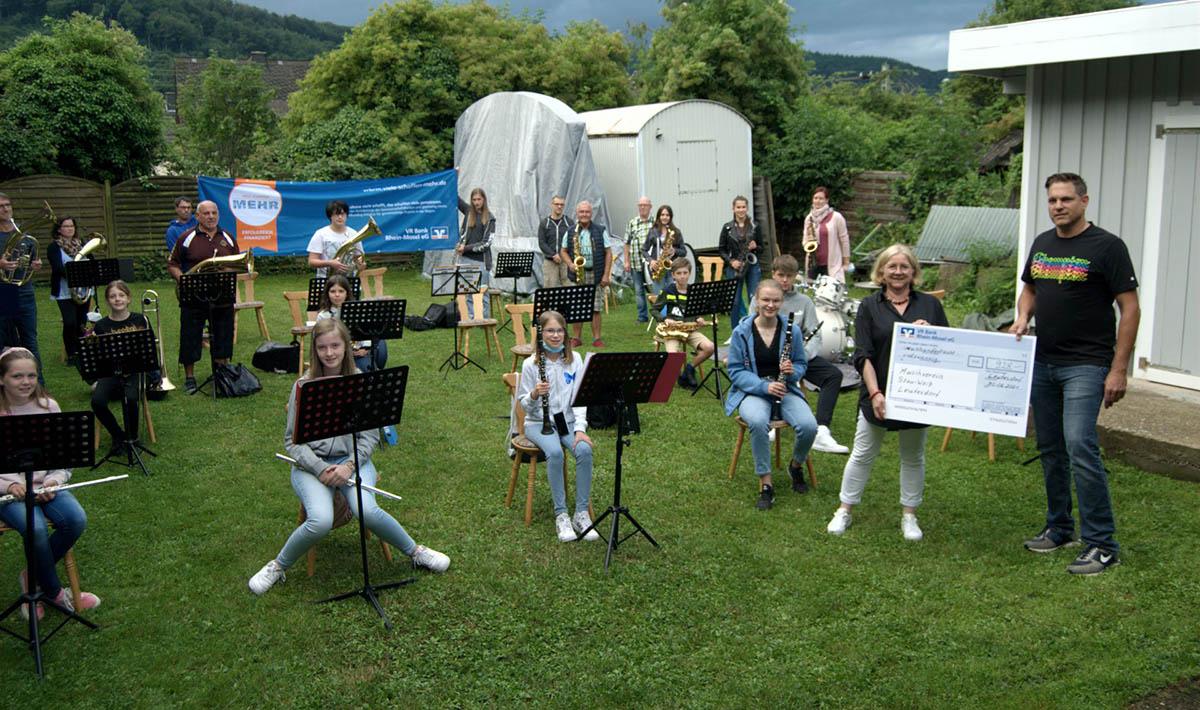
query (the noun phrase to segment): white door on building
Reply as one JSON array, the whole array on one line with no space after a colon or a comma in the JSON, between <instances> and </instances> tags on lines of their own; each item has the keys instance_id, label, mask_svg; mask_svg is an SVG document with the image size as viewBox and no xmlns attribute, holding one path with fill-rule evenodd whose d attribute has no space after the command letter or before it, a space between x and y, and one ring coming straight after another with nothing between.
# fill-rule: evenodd
<instances>
[{"instance_id":1,"label":"white door on building","mask_svg":"<svg viewBox=\"0 0 1200 710\"><path fill-rule=\"evenodd\" d=\"M1154 106L1154 135L1150 158L1150 181L1143 272L1140 276L1143 320L1135 353L1135 373L1153 381L1200 390L1200 105Z\"/></svg>"}]
</instances>

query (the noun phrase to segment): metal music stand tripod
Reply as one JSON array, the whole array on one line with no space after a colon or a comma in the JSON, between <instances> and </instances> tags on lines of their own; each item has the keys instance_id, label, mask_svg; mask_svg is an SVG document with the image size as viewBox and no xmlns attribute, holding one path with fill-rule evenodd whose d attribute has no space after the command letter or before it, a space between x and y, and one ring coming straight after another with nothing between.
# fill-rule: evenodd
<instances>
[{"instance_id":1,"label":"metal music stand tripod","mask_svg":"<svg viewBox=\"0 0 1200 710\"><path fill-rule=\"evenodd\" d=\"M627 438L626 411L630 405L647 402L667 402L675 383L675 378L681 367L685 356L681 353L648 352L597 353L589 357L573 406L615 405L617 412L617 448L616 452L613 502L589 528L577 534L576 540L581 540L586 533L593 529L599 530L600 523L608 516L612 515L611 528L607 540L604 568L608 568L613 551L627 539L639 533L657 548L658 543L621 503L621 482L623 447L632 444ZM619 523L622 515L636 528L623 538L619 537Z\"/></svg>"},{"instance_id":2,"label":"metal music stand tripod","mask_svg":"<svg viewBox=\"0 0 1200 710\"><path fill-rule=\"evenodd\" d=\"M363 584L359 588L315 602L322 603L357 597L361 597L373 606L390 631L392 626L377 599L376 592L413 583L415 578L382 584L371 584L366 549L365 525L363 521L362 486L358 455L358 433L400 423L409 367L401 366L368 373L303 381L297 387L297 409L293 441L297 444L349 434L353 437L355 473L355 493L357 497Z\"/></svg>"},{"instance_id":3,"label":"metal music stand tripod","mask_svg":"<svg viewBox=\"0 0 1200 710\"><path fill-rule=\"evenodd\" d=\"M479 292L482 279L482 266L456 264L451 266L436 268L431 274L431 297L451 295L457 299L458 294L474 294ZM450 369L457 370L465 368L468 364L473 365L486 373L486 369L460 350L459 339L459 329L457 324L453 327L454 351L439 367L439 371L446 369L444 376L449 374ZM467 314L458 314L459 319ZM481 317L482 313L475 316Z\"/></svg>"},{"instance_id":4,"label":"metal music stand tripod","mask_svg":"<svg viewBox=\"0 0 1200 710\"><path fill-rule=\"evenodd\" d=\"M321 310L321 299L329 277L312 277L309 281L306 310L314 312ZM362 298L361 289L361 279L356 276L346 278L350 281L351 291L347 300L358 300Z\"/></svg>"},{"instance_id":5,"label":"metal music stand tripod","mask_svg":"<svg viewBox=\"0 0 1200 710\"><path fill-rule=\"evenodd\" d=\"M87 411L0 417L0 473L24 473L26 494L24 500L26 527L24 534L24 549L27 568L28 590L0 614L0 623L24 604L28 604L29 615L27 636L0 625L0 630L27 643L34 654L39 679L44 677L41 645L47 642L69 621L74 620L94 630L99 629L97 625L59 604L41 591L38 586L38 560L34 548L34 471L91 466L94 456L93 442L93 414ZM37 607L38 602L65 615L61 622L43 638L40 634Z\"/></svg>"},{"instance_id":6,"label":"metal music stand tripod","mask_svg":"<svg viewBox=\"0 0 1200 710\"><path fill-rule=\"evenodd\" d=\"M217 308L232 307L236 301L236 282L237 272L229 271L207 272L191 274L182 274L178 283L178 300L181 306L185 306L208 309L208 322L215 339L215 329L212 325ZM212 382L215 374L215 356L210 346L210 375L191 394L201 391ZM212 399L216 402L216 388L215 383L212 388Z\"/></svg>"},{"instance_id":7,"label":"metal music stand tripod","mask_svg":"<svg viewBox=\"0 0 1200 710\"><path fill-rule=\"evenodd\" d=\"M721 363L716 344L721 342L718 336L718 320L717 315L731 312L739 283L738 279L725 279L708 282L698 282L689 285L684 316L684 320L694 320L697 316L712 315L712 340L714 344L714 351L711 370L700 383L699 387L691 393L693 397L701 388L714 395L719 401L723 401L722 377L727 385L732 384ZM737 324L730 324L731 331ZM710 378L714 382L709 384Z\"/></svg>"},{"instance_id":8,"label":"metal music stand tripod","mask_svg":"<svg viewBox=\"0 0 1200 710\"><path fill-rule=\"evenodd\" d=\"M80 339L80 370L85 380L97 380L104 377L116 377L123 380L127 376L138 377L138 404L145 385L144 373L160 369L155 338L152 329L143 329L95 335ZM113 443L120 444L120 450L115 448L91 468L96 468L120 453L126 453L127 462L113 461L131 467L136 462L146 476L150 475L139 453L144 452L152 456L157 454L140 443L137 438ZM122 400L125 404L126 395L122 381Z\"/></svg>"},{"instance_id":9,"label":"metal music stand tripod","mask_svg":"<svg viewBox=\"0 0 1200 710\"><path fill-rule=\"evenodd\" d=\"M86 259L82 261L70 261L63 264L65 277L69 288L96 288L95 296L98 303L102 300L101 289L114 280L121 279L127 281L134 281L132 259L103 258L101 259Z\"/></svg>"},{"instance_id":10,"label":"metal music stand tripod","mask_svg":"<svg viewBox=\"0 0 1200 710\"><path fill-rule=\"evenodd\" d=\"M501 252L497 254L497 261L494 273L494 278L513 278L512 292L514 305L517 298L517 279L533 276L533 269L534 251L524 252ZM510 316L498 330L503 331L506 327L512 332L512 320Z\"/></svg>"}]
</instances>

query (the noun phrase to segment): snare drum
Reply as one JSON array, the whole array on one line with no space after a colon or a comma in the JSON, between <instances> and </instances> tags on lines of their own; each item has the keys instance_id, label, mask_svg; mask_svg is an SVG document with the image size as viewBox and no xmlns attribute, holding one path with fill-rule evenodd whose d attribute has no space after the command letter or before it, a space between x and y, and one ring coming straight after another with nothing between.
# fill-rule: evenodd
<instances>
[{"instance_id":1,"label":"snare drum","mask_svg":"<svg viewBox=\"0 0 1200 710\"><path fill-rule=\"evenodd\" d=\"M842 311L824 303L816 303L817 316L820 326L821 347L817 354L830 362L838 362L844 360L849 352L854 349L854 343L852 335L849 330L849 323Z\"/></svg>"},{"instance_id":2,"label":"snare drum","mask_svg":"<svg viewBox=\"0 0 1200 710\"><path fill-rule=\"evenodd\" d=\"M814 292L818 303L823 301L830 305L837 307L841 306L846 297L846 289L844 284L836 279L828 275L822 275L818 277Z\"/></svg>"}]
</instances>

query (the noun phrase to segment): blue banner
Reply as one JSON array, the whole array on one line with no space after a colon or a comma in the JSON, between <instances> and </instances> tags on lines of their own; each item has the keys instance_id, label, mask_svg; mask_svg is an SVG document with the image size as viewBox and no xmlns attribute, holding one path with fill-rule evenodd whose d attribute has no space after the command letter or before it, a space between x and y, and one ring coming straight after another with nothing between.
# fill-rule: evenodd
<instances>
[{"instance_id":1,"label":"blue banner","mask_svg":"<svg viewBox=\"0 0 1200 710\"><path fill-rule=\"evenodd\" d=\"M453 169L429 174L387 179L314 183L198 177L199 200L210 200L216 203L220 212L219 226L237 237L239 246L290 255L305 254L313 233L330 224L324 209L330 200L341 199L349 205L348 226L359 232L372 217L382 233L366 240L363 246L366 253L452 249L457 242L457 174Z\"/></svg>"}]
</instances>

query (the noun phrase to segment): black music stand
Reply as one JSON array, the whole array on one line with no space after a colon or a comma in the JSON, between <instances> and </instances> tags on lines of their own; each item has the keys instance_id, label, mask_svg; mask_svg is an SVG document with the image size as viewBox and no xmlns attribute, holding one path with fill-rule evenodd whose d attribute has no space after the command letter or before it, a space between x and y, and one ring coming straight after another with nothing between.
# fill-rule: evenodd
<instances>
[{"instance_id":1,"label":"black music stand","mask_svg":"<svg viewBox=\"0 0 1200 710\"><path fill-rule=\"evenodd\" d=\"M312 277L309 281L306 310L315 312L321 310L321 301L323 292L328 279L327 277ZM348 294L348 300L358 300L362 298L361 291L361 279L356 276L347 278L350 282L352 294Z\"/></svg>"},{"instance_id":2,"label":"black music stand","mask_svg":"<svg viewBox=\"0 0 1200 710\"><path fill-rule=\"evenodd\" d=\"M154 332L147 328L137 330L116 332L80 338L80 370L85 380L97 380L103 377L115 376L119 378L134 376L138 377L139 404L146 379L141 374L160 369ZM125 462L113 461L122 465L133 467L135 461L146 476L150 475L139 453L144 452L152 456L157 455L135 438L116 443L120 445L119 449L115 448L91 468L96 468L123 452L127 458ZM122 385L122 402L126 396Z\"/></svg>"},{"instance_id":3,"label":"black music stand","mask_svg":"<svg viewBox=\"0 0 1200 710\"><path fill-rule=\"evenodd\" d=\"M349 330L354 340L371 340L371 370L374 370L374 351L379 340L402 339L406 306L406 299L381 299L346 301L342 307L340 317Z\"/></svg>"},{"instance_id":4,"label":"black music stand","mask_svg":"<svg viewBox=\"0 0 1200 710\"><path fill-rule=\"evenodd\" d=\"M378 371L347 376L302 381L297 388L297 409L293 440L297 444L349 434L353 437L356 494L357 498L363 583L359 588L315 602L322 603L359 596L373 606L389 630L393 628L377 599L375 592L413 583L415 578L373 586L370 580L366 549L366 530L363 520L362 493L358 454L358 433L400 423L409 367L401 366Z\"/></svg>"},{"instance_id":5,"label":"black music stand","mask_svg":"<svg viewBox=\"0 0 1200 710\"><path fill-rule=\"evenodd\" d=\"M596 284L579 285L536 289L534 296L534 308L532 317L535 324L543 312L551 310L561 313L568 324L589 322L593 319Z\"/></svg>"},{"instance_id":6,"label":"black music stand","mask_svg":"<svg viewBox=\"0 0 1200 710\"><path fill-rule=\"evenodd\" d=\"M693 283L688 286L687 301L685 307L684 320L695 320L697 316L712 315L712 340L714 344L714 351L711 370L700 383L699 387L691 393L693 397L701 388L714 395L719 401L723 401L722 377L729 386L731 382L717 355L716 344L721 342L718 337L718 322L717 315L731 312L740 282L737 278ZM730 324L731 331L738 324ZM713 385L708 384L710 379L714 380Z\"/></svg>"},{"instance_id":7,"label":"black music stand","mask_svg":"<svg viewBox=\"0 0 1200 710\"><path fill-rule=\"evenodd\" d=\"M104 258L64 262L64 274L69 288L96 288L97 302L101 301L98 293L100 288L117 279L128 281L134 281L134 276L131 259Z\"/></svg>"},{"instance_id":8,"label":"black music stand","mask_svg":"<svg viewBox=\"0 0 1200 710\"><path fill-rule=\"evenodd\" d=\"M458 294L474 294L480 292L483 266L456 264L451 266L435 268L431 274L431 296L435 297L451 295L457 299ZM459 339L459 329L457 324L453 327L454 351L439 367L439 371L445 369L444 377L448 375L450 370L460 370L471 364L486 373L486 369L460 350ZM457 314L457 320L466 317L465 313ZM475 316L482 317L482 313Z\"/></svg>"},{"instance_id":9,"label":"black music stand","mask_svg":"<svg viewBox=\"0 0 1200 710\"><path fill-rule=\"evenodd\" d=\"M219 307L232 307L236 301L236 282L237 272L229 271L182 274L179 280L178 299L181 306L208 308L208 322L212 331L213 316ZM215 371L215 357L210 346L210 375L191 394L197 393L213 382ZM212 399L216 401L216 384L212 388Z\"/></svg>"},{"instance_id":10,"label":"black music stand","mask_svg":"<svg viewBox=\"0 0 1200 710\"><path fill-rule=\"evenodd\" d=\"M589 357L573 406L613 405L617 410L617 448L616 452L613 502L589 528L577 534L576 540L581 540L586 533L597 528L607 516L612 515L611 531L608 536L604 568L608 568L613 551L623 542L639 532L657 548L658 543L621 503L621 480L623 447L632 444L626 438L626 410L631 405L647 402L667 402L685 356L681 353L649 352L596 353ZM623 538L619 538L619 522L622 515L636 528Z\"/></svg>"},{"instance_id":11,"label":"black music stand","mask_svg":"<svg viewBox=\"0 0 1200 710\"><path fill-rule=\"evenodd\" d=\"M533 276L533 269L534 251L524 252L501 252L497 254L496 266L493 274L495 278L513 278L512 292L514 305L517 298L517 279ZM512 332L512 320L510 316L507 321L502 324L499 329L501 331L507 328Z\"/></svg>"},{"instance_id":12,"label":"black music stand","mask_svg":"<svg viewBox=\"0 0 1200 710\"><path fill-rule=\"evenodd\" d=\"M87 411L0 417L0 473L24 473L26 494L24 501L26 520L24 547L27 568L28 590L0 614L0 623L24 604L29 604L28 637L1 625L0 630L27 643L34 654L39 679L44 677L41 645L47 642L69 621L74 620L94 630L100 627L47 597L38 587L38 561L33 546L34 502L33 471L90 466L94 457L93 438L93 414ZM36 607L39 602L64 614L64 619L42 639Z\"/></svg>"}]
</instances>

